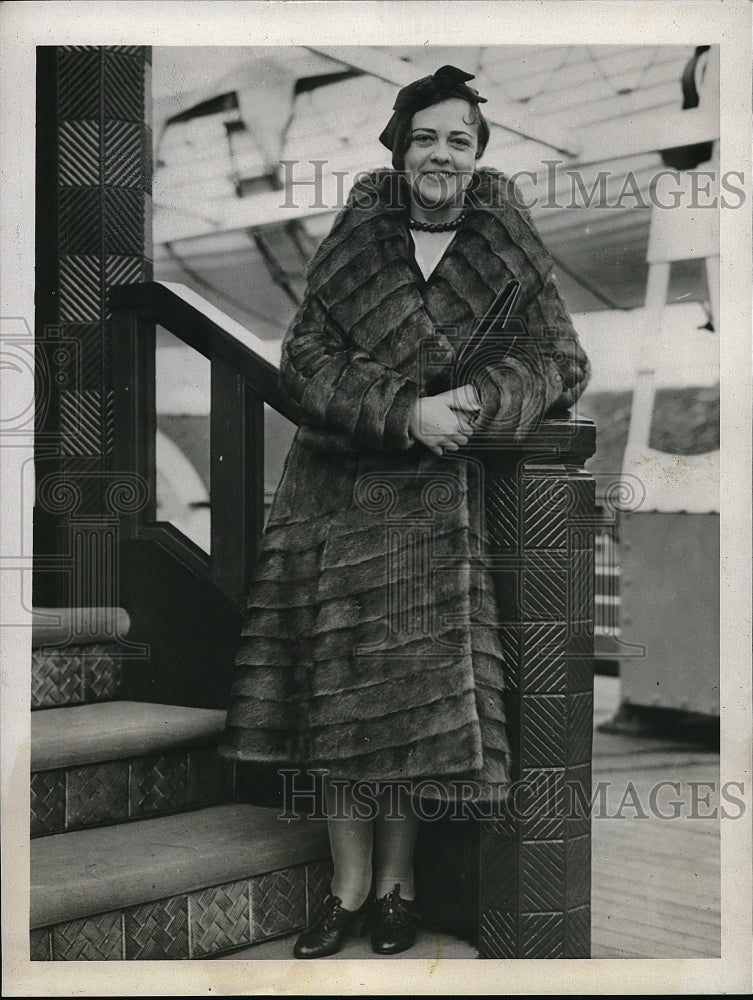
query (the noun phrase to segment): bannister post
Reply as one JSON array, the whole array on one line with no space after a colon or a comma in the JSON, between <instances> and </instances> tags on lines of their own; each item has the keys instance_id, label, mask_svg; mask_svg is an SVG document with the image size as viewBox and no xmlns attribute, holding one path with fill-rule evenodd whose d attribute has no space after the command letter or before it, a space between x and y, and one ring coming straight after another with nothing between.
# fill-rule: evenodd
<instances>
[{"instance_id":1,"label":"bannister post","mask_svg":"<svg viewBox=\"0 0 753 1000\"><path fill-rule=\"evenodd\" d=\"M513 779L520 791L509 797L501 817L480 822L479 864L478 943L482 957L519 958L590 957L590 877L591 855L590 812L593 699L593 537L597 527L594 480L581 466L594 449L594 430L589 421L548 421L517 455L507 453L486 460L486 509L489 552L498 598L506 663L508 728L513 758Z\"/></svg>"},{"instance_id":2,"label":"bannister post","mask_svg":"<svg viewBox=\"0 0 753 1000\"><path fill-rule=\"evenodd\" d=\"M154 317L150 312L119 307L112 309L113 405L116 432L114 450L116 466L120 471L135 477L144 496L144 502L120 513L121 540L136 537L139 525L155 517L156 509L156 453L155 364L156 326Z\"/></svg>"},{"instance_id":3,"label":"bannister post","mask_svg":"<svg viewBox=\"0 0 753 1000\"><path fill-rule=\"evenodd\" d=\"M93 550L99 545L97 519L106 535L111 513L109 499L123 469L117 458L117 419L114 408L114 384L119 375L114 364L112 326L106 300L113 285L143 281L152 277L151 220L151 49L144 46L40 45L37 49L37 175L35 319L41 374L37 427L38 441L47 445L36 450L35 471L37 483L57 474L74 483L80 494L76 516L88 518ZM96 592L100 583L85 580L98 569L80 565L78 594L69 591L66 546L71 529L65 509L36 497L37 514L49 525L46 535L35 538L35 555L46 568L60 570L44 585L48 595L42 599L35 574L35 599L69 606L83 594ZM52 360L55 377L45 376L47 356ZM75 530L78 541L84 532L82 521Z\"/></svg>"},{"instance_id":4,"label":"bannister post","mask_svg":"<svg viewBox=\"0 0 753 1000\"><path fill-rule=\"evenodd\" d=\"M263 527L264 467L264 401L249 390L245 378L225 362L216 358L212 360L211 445L210 503L211 509L211 562L213 583L239 608L245 599L251 569L255 563L258 540Z\"/></svg>"},{"instance_id":5,"label":"bannister post","mask_svg":"<svg viewBox=\"0 0 753 1000\"><path fill-rule=\"evenodd\" d=\"M599 528L593 478L582 466L595 449L595 430L590 420L547 420L532 437L508 450L488 448L479 454L485 470L486 553L496 589L505 658L507 728L513 758L512 789L506 801L482 818L423 825L417 853L419 892L427 922L475 939L482 958L590 958L591 778L593 703L593 539Z\"/></svg>"}]
</instances>

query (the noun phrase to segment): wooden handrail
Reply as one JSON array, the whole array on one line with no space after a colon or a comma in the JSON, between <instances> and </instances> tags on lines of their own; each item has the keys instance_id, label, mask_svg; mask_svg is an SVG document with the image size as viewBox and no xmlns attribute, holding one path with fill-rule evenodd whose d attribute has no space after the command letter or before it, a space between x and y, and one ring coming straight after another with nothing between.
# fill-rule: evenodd
<instances>
[{"instance_id":1,"label":"wooden handrail","mask_svg":"<svg viewBox=\"0 0 753 1000\"><path fill-rule=\"evenodd\" d=\"M182 284L154 281L113 287L110 292L110 304L114 312L130 310L149 315L185 343L207 357L221 359L246 379L253 390L266 403L295 423L301 423L302 415L299 407L284 393L279 384L278 367L271 359L275 352L270 342L256 337L239 323Z\"/></svg>"}]
</instances>

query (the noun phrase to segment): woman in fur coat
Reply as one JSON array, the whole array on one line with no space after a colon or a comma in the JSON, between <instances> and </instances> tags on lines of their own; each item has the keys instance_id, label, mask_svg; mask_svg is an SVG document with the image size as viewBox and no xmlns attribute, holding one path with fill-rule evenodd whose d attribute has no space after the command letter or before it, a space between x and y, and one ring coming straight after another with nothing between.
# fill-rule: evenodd
<instances>
[{"instance_id":1,"label":"woman in fur coat","mask_svg":"<svg viewBox=\"0 0 753 1000\"><path fill-rule=\"evenodd\" d=\"M474 782L478 788L503 787L510 777L503 702L504 672L492 581L484 564L480 465L462 451L476 435L512 439L531 429L553 406L572 405L588 381L588 363L553 280L551 260L502 173L477 166L490 135L471 76L451 66L401 89L381 141L392 152L393 168L362 176L310 264L305 297L283 341L280 379L305 416L291 446L263 538L243 627L222 753L235 759L323 770L334 875L323 915L295 944L296 957L318 957L339 951L346 931L370 905L373 950L388 955L411 947L416 929L412 858L418 822L415 810L403 809L399 819L385 817L388 784ZM371 782L373 812L364 811L364 782ZM504 310L504 330L490 321Z\"/></svg>"}]
</instances>

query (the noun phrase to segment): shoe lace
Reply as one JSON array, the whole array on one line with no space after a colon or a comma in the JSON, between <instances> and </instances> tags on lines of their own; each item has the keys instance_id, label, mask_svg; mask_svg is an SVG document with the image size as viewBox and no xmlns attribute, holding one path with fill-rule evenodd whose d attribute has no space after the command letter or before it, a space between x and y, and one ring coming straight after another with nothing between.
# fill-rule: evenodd
<instances>
[{"instance_id":1,"label":"shoe lace","mask_svg":"<svg viewBox=\"0 0 753 1000\"><path fill-rule=\"evenodd\" d=\"M326 902L327 909L323 917L322 922L323 928L329 931L335 928L340 910L342 909L342 902L340 898L335 896L330 896Z\"/></svg>"},{"instance_id":2,"label":"shoe lace","mask_svg":"<svg viewBox=\"0 0 753 1000\"><path fill-rule=\"evenodd\" d=\"M408 915L404 902L400 896L400 884L395 884L394 888L387 893L382 903L383 911L383 919L402 924L406 922Z\"/></svg>"}]
</instances>

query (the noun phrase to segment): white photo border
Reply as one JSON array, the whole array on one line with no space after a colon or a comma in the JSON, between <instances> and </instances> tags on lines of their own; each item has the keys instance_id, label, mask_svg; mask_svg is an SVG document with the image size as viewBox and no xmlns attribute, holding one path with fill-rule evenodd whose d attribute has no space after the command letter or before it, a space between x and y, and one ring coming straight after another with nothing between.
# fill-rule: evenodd
<instances>
[{"instance_id":1,"label":"white photo border","mask_svg":"<svg viewBox=\"0 0 753 1000\"><path fill-rule=\"evenodd\" d=\"M630 0L465 0L258 2L55 2L46 3L18 2L0 7L0 226L0 335L10 319L33 328L35 46L59 44L252 45L336 44L340 45L449 44L542 44L719 44L721 60L721 169L745 171L746 210L721 212L721 718L721 781L745 781L746 814L742 820L722 822L722 951L720 959L507 961L439 961L330 961L322 963L233 961L33 963L28 959L29 847L29 737L30 625L4 630L0 652L2 659L1 739L3 996L59 996L321 994L581 994L748 993L751 988L751 434L751 48L751 7L747 0ZM1 506L0 573L2 620L23 621L18 589L19 525L23 525L23 553L31 550L31 495L20 493L21 471L31 449L0 446Z\"/></svg>"}]
</instances>

